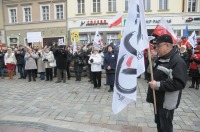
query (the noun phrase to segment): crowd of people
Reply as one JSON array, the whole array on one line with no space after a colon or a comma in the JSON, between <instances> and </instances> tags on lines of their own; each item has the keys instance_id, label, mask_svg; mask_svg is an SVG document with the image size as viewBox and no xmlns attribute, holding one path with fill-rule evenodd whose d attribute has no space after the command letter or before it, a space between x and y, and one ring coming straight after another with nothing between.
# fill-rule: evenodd
<instances>
[{"instance_id":1,"label":"crowd of people","mask_svg":"<svg viewBox=\"0 0 200 132\"><path fill-rule=\"evenodd\" d=\"M117 53L118 51L116 46L112 43L102 48L94 47L92 43L85 46L77 45L76 51L73 51L73 47L71 45L67 46L58 45L56 44L52 46L46 46L43 48L36 45L32 47L28 46L24 46L20 45L19 47L14 48L10 48L10 47L5 50L0 50L0 73L2 80L5 76L5 72L7 69L9 79L13 80L14 73L19 72L19 79L24 79L28 78L28 82L36 81L37 76L40 80L51 81L56 78L55 84L61 82L65 83L67 79L70 80L71 78L71 74L70 67L73 67L74 72L75 76L75 81L81 81L81 79L84 67L88 67L88 74L89 80L87 81L94 85L94 89L99 89L101 86L101 79L102 69L105 68L106 74L107 85L111 85L110 86L109 92L113 91L115 74L115 69L117 61Z\"/></svg>"},{"instance_id":2,"label":"crowd of people","mask_svg":"<svg viewBox=\"0 0 200 132\"><path fill-rule=\"evenodd\" d=\"M6 68L8 72L8 78L13 79L15 72L19 72L20 76L19 79L24 79L28 78L28 82L35 81L38 75L41 80L52 81L55 76L58 79L54 82L57 83L63 82L64 84L68 78L69 81L71 77L70 68L71 66L74 67L75 81L81 81L81 79L84 67L87 66L88 68L88 75L89 79L88 82L91 82L98 90L101 86L101 79L102 69L105 69L106 73L106 84L110 86L109 92L113 91L115 75L115 69L117 61L118 48L112 43L102 48L93 47L92 43L85 46L77 45L76 51L74 53L72 45L66 46L59 46L56 44L51 47L46 46L43 48L36 45L32 47L19 45L21 46L14 48L9 48L0 51L0 73L2 80L5 76L4 69ZM187 42L185 37L182 37L182 40L177 46L179 50L179 54L183 59L187 65L188 73L192 78L192 83L189 88L199 89L200 69L200 47L199 45L193 50L189 43ZM146 80L150 81L150 75L148 72L148 56L146 50L144 52L146 70L144 75ZM154 45L151 45L151 49L152 53L157 55Z\"/></svg>"}]
</instances>

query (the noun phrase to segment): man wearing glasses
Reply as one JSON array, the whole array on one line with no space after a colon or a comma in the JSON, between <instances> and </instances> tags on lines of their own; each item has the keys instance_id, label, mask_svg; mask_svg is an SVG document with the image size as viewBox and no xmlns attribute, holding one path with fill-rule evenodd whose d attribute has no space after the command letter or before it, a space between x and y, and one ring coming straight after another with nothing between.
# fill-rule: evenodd
<instances>
[{"instance_id":1,"label":"man wearing glasses","mask_svg":"<svg viewBox=\"0 0 200 132\"><path fill-rule=\"evenodd\" d=\"M147 96L147 102L152 103L153 103L153 90L155 90L156 98L157 114L155 114L155 121L157 124L157 128L158 132L173 132L173 124L172 124L174 113L174 109L178 108L178 106L180 102L182 91L185 88L187 79L187 67L184 61L179 55L179 54L178 50L176 46L173 46L173 42L171 36L164 34L157 38L155 46L156 46L157 56L153 65L153 70L154 80L149 81L149 86Z\"/></svg>"}]
</instances>

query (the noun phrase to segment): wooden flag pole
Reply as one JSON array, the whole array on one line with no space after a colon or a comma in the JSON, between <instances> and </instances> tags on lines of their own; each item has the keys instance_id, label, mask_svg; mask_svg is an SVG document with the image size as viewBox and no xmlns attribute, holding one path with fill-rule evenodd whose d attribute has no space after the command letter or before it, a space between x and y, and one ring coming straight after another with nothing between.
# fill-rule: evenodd
<instances>
[{"instance_id":1,"label":"wooden flag pole","mask_svg":"<svg viewBox=\"0 0 200 132\"><path fill-rule=\"evenodd\" d=\"M151 80L154 80L153 74L152 63L151 55L150 51L151 53L150 48L149 46L148 51L148 55L149 63L151 78ZM157 113L156 100L155 90L153 88L153 92L154 106L154 111L156 115Z\"/></svg>"}]
</instances>

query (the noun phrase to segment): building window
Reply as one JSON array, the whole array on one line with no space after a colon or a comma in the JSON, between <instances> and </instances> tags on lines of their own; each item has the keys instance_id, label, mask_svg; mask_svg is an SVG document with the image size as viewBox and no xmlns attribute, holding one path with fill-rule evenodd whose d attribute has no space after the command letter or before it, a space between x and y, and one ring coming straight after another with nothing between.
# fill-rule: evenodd
<instances>
[{"instance_id":1,"label":"building window","mask_svg":"<svg viewBox=\"0 0 200 132\"><path fill-rule=\"evenodd\" d=\"M31 8L29 7L24 7L23 10L23 21L26 22L30 22L31 20Z\"/></svg>"},{"instance_id":2,"label":"building window","mask_svg":"<svg viewBox=\"0 0 200 132\"><path fill-rule=\"evenodd\" d=\"M85 13L85 0L78 0L78 14L82 14Z\"/></svg>"},{"instance_id":3,"label":"building window","mask_svg":"<svg viewBox=\"0 0 200 132\"><path fill-rule=\"evenodd\" d=\"M167 10L168 8L168 0L159 0L159 10Z\"/></svg>"},{"instance_id":4,"label":"building window","mask_svg":"<svg viewBox=\"0 0 200 132\"><path fill-rule=\"evenodd\" d=\"M100 0L93 0L93 12L95 13L100 12Z\"/></svg>"},{"instance_id":5,"label":"building window","mask_svg":"<svg viewBox=\"0 0 200 132\"><path fill-rule=\"evenodd\" d=\"M125 11L127 12L128 11L129 1L130 0L125 0Z\"/></svg>"},{"instance_id":6,"label":"building window","mask_svg":"<svg viewBox=\"0 0 200 132\"><path fill-rule=\"evenodd\" d=\"M9 23L17 23L17 8L13 8L11 9L10 7L9 12Z\"/></svg>"},{"instance_id":7,"label":"building window","mask_svg":"<svg viewBox=\"0 0 200 132\"><path fill-rule=\"evenodd\" d=\"M151 7L151 1L149 0L143 0L144 2L143 1L144 5L144 10L147 11L151 10L150 5Z\"/></svg>"},{"instance_id":8,"label":"building window","mask_svg":"<svg viewBox=\"0 0 200 132\"><path fill-rule=\"evenodd\" d=\"M64 17L64 5L62 4L57 4L53 7L55 7L55 11L54 9L55 15L55 19L60 20L58 19L63 19Z\"/></svg>"},{"instance_id":9,"label":"building window","mask_svg":"<svg viewBox=\"0 0 200 132\"><path fill-rule=\"evenodd\" d=\"M188 12L196 12L197 10L197 5L196 7L197 3L197 0L188 0Z\"/></svg>"},{"instance_id":10,"label":"building window","mask_svg":"<svg viewBox=\"0 0 200 132\"><path fill-rule=\"evenodd\" d=\"M115 12L116 10L116 0L108 0L108 11L111 12Z\"/></svg>"},{"instance_id":11,"label":"building window","mask_svg":"<svg viewBox=\"0 0 200 132\"><path fill-rule=\"evenodd\" d=\"M50 11L49 7L50 9L49 5L42 5L41 8L41 20L45 21L50 20Z\"/></svg>"}]
</instances>

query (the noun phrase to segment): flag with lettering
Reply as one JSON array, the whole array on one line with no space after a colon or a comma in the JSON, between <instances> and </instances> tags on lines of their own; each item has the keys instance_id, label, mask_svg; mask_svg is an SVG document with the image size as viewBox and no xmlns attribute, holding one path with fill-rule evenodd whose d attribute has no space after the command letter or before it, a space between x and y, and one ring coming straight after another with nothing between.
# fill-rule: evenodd
<instances>
[{"instance_id":1,"label":"flag with lettering","mask_svg":"<svg viewBox=\"0 0 200 132\"><path fill-rule=\"evenodd\" d=\"M188 37L188 41L193 48L195 48L197 45L197 37L195 31L193 31L191 35Z\"/></svg>"},{"instance_id":2,"label":"flag with lettering","mask_svg":"<svg viewBox=\"0 0 200 132\"><path fill-rule=\"evenodd\" d=\"M73 55L77 50L77 45L75 40L74 38L73 45Z\"/></svg>"},{"instance_id":3,"label":"flag with lettering","mask_svg":"<svg viewBox=\"0 0 200 132\"><path fill-rule=\"evenodd\" d=\"M127 21L125 27L124 32L120 46L120 48L118 56L118 60L116 68L115 80L113 98L112 105L112 109L115 114L117 114L129 104L135 101L136 101L137 95L137 77L142 74L145 70L144 61L144 55L143 53L144 49L148 48L149 47L148 42L148 38L145 20L144 11L143 0L130 0L130 4L128 12Z\"/></svg>"},{"instance_id":4,"label":"flag with lettering","mask_svg":"<svg viewBox=\"0 0 200 132\"><path fill-rule=\"evenodd\" d=\"M93 43L93 47L97 47L98 48L102 47L102 43L101 36L99 33L98 29L97 29L95 34Z\"/></svg>"}]
</instances>

